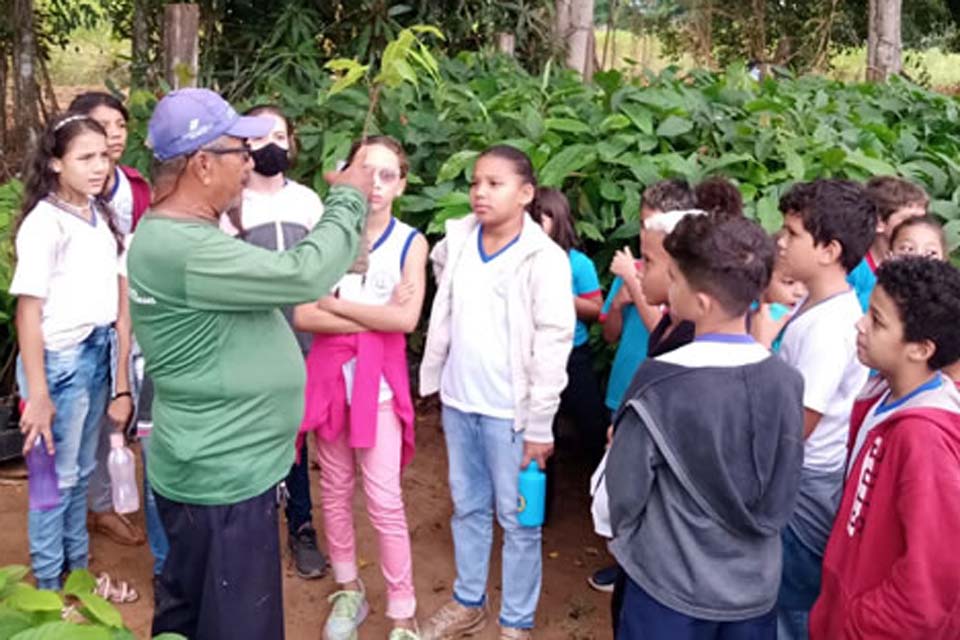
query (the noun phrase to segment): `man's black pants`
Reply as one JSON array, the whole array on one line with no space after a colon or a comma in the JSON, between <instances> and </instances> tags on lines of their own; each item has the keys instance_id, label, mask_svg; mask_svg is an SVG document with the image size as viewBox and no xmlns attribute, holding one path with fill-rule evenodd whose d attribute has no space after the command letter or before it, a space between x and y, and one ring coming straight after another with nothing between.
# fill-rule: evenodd
<instances>
[{"instance_id":1,"label":"man's black pants","mask_svg":"<svg viewBox=\"0 0 960 640\"><path fill-rule=\"evenodd\" d=\"M180 633L191 640L283 640L284 633L281 563L277 527L276 488L272 488L259 496L232 505L210 506L178 503L157 495L157 504L170 547L163 571L157 580L152 635L168 632Z\"/></svg>"}]
</instances>

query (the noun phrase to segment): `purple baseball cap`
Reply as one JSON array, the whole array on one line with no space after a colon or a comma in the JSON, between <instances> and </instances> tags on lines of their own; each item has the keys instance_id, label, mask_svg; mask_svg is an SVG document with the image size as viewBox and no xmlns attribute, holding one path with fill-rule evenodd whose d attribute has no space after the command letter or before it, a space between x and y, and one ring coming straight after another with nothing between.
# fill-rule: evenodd
<instances>
[{"instance_id":1,"label":"purple baseball cap","mask_svg":"<svg viewBox=\"0 0 960 640\"><path fill-rule=\"evenodd\" d=\"M240 116L231 105L215 92L202 88L187 88L173 91L162 98L156 106L148 125L147 145L158 160L164 161L196 151L205 145L224 135L240 138L254 138L266 136L274 127L274 119L267 117Z\"/></svg>"}]
</instances>

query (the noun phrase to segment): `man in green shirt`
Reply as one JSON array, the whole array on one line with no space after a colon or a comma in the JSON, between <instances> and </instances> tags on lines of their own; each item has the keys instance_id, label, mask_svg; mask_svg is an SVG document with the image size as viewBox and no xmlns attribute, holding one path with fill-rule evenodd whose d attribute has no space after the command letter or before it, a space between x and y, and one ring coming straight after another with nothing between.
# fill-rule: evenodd
<instances>
[{"instance_id":1,"label":"man in green shirt","mask_svg":"<svg viewBox=\"0 0 960 640\"><path fill-rule=\"evenodd\" d=\"M156 587L153 633L176 632L192 639L281 639L284 634L275 488L293 463L295 437L303 414L305 371L300 349L279 307L317 300L345 273L355 257L373 177L361 159L343 172L327 175L331 187L322 221L294 249L278 253L258 248L222 234L217 224L221 212L239 204L253 165L244 139L266 135L273 125L269 119L241 117L218 95L206 89L184 89L167 94L157 105L147 129L154 156L154 202L139 226L128 255L129 293L134 330L155 385L154 426L147 470L171 549Z\"/></svg>"}]
</instances>

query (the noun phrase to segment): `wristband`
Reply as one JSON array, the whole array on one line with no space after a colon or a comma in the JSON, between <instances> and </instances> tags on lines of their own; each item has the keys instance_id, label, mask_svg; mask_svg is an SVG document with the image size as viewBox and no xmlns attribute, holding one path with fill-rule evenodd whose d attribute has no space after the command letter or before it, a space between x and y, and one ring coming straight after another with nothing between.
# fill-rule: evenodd
<instances>
[{"instance_id":1,"label":"wristband","mask_svg":"<svg viewBox=\"0 0 960 640\"><path fill-rule=\"evenodd\" d=\"M129 391L123 391L117 393L112 397L112 401L119 399L123 397L128 397L132 399L132 393Z\"/></svg>"}]
</instances>

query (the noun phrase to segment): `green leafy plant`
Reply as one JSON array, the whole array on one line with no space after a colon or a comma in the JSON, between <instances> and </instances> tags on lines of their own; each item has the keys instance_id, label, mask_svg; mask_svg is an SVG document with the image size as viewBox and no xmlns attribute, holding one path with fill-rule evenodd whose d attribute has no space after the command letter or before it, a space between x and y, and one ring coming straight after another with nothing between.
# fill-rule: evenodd
<instances>
[{"instance_id":1,"label":"green leafy plant","mask_svg":"<svg viewBox=\"0 0 960 640\"><path fill-rule=\"evenodd\" d=\"M134 640L134 634L123 625L122 617L115 607L103 598L93 593L97 582L87 570L76 570L69 575L61 592L39 590L23 580L30 571L27 567L13 565L0 568L0 637L12 640ZM182 636L175 634L161 634L153 640L183 640Z\"/></svg>"},{"instance_id":2,"label":"green leafy plant","mask_svg":"<svg viewBox=\"0 0 960 640\"><path fill-rule=\"evenodd\" d=\"M13 365L16 354L16 334L14 320L16 299L8 293L13 274L15 258L13 243L13 230L16 217L19 211L22 194L22 183L17 180L11 180L0 185L0 396L9 395L13 385Z\"/></svg>"}]
</instances>

